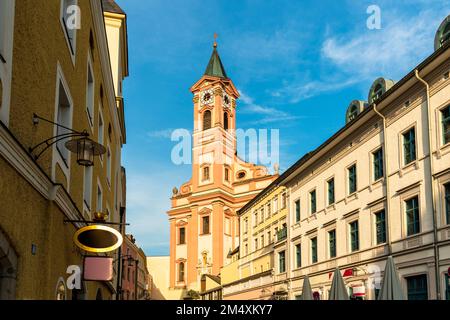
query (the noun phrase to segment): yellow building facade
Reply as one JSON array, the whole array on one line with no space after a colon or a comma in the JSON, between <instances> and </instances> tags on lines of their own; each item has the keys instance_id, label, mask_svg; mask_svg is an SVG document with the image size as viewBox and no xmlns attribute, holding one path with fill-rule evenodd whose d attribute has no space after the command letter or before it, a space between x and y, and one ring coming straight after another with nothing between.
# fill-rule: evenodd
<instances>
[{"instance_id":1,"label":"yellow building facade","mask_svg":"<svg viewBox=\"0 0 450 320\"><path fill-rule=\"evenodd\" d=\"M287 239L287 228L286 219L288 211L287 206L287 193L285 187L279 186L276 180L256 197L244 206L238 213L240 221L240 236L239 249L230 253L229 263L221 269L221 281L223 289L223 299L243 299L247 300L258 299L269 299L273 297L274 248Z\"/></svg>"},{"instance_id":2,"label":"yellow building facade","mask_svg":"<svg viewBox=\"0 0 450 320\"><path fill-rule=\"evenodd\" d=\"M101 1L42 1L38 3L22 0L7 0L0 3L0 31L0 102L0 202L2 206L0 213L0 257L0 299L110 299L114 297L117 279L107 282L82 282L79 290L68 289L69 266L83 267L83 258L87 254L73 244L72 238L76 230L87 224L67 220L92 220L92 213L100 211L109 215L108 222L118 222L125 205L125 179L121 164L121 149L125 139L123 111L118 107L113 75L122 80L127 74L128 65L121 62L121 70L112 68L104 19L104 8ZM69 139L64 139L44 150L47 145L32 149L45 140L67 131L42 119L89 134L89 138L103 145L107 152L94 160L94 166L86 167L78 165L76 154L66 149L64 143ZM122 42L115 45L126 51L126 43Z\"/></svg>"}]
</instances>

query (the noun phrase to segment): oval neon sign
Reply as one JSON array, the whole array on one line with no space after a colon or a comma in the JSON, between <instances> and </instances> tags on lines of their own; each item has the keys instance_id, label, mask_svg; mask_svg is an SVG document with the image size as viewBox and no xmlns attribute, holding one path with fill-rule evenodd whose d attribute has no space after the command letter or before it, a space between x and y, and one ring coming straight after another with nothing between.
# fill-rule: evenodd
<instances>
[{"instance_id":1,"label":"oval neon sign","mask_svg":"<svg viewBox=\"0 0 450 320\"><path fill-rule=\"evenodd\" d=\"M89 252L100 253L110 252L115 250L120 247L123 241L123 237L118 231L113 228L101 225L92 225L78 229L74 235L73 240L76 245L80 248L84 250Z\"/></svg>"}]
</instances>

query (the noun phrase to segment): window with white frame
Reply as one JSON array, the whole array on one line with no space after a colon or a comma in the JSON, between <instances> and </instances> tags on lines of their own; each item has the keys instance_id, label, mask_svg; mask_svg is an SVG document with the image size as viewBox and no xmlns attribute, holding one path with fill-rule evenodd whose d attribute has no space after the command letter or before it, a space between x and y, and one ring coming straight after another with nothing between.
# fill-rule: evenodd
<instances>
[{"instance_id":1,"label":"window with white frame","mask_svg":"<svg viewBox=\"0 0 450 320\"><path fill-rule=\"evenodd\" d=\"M94 123L94 77L92 69L90 62L88 64L87 78L86 97L86 111L88 116L88 120L91 127L93 127Z\"/></svg>"},{"instance_id":2,"label":"window with white frame","mask_svg":"<svg viewBox=\"0 0 450 320\"><path fill-rule=\"evenodd\" d=\"M72 110L71 104L68 93L67 93L61 80L60 80L58 84L58 95L57 118L57 122L59 126L56 126L56 132L57 136L66 134L72 132L68 129L71 127L71 114ZM64 145L67 139L60 139L56 144L56 148L64 163L67 168L69 165L69 151Z\"/></svg>"},{"instance_id":3,"label":"window with white frame","mask_svg":"<svg viewBox=\"0 0 450 320\"><path fill-rule=\"evenodd\" d=\"M76 41L77 29L80 29L81 17L79 8L77 5L77 0L61 0L61 23L63 27L70 51L72 56L74 56L76 51Z\"/></svg>"},{"instance_id":4,"label":"window with white frame","mask_svg":"<svg viewBox=\"0 0 450 320\"><path fill-rule=\"evenodd\" d=\"M90 211L91 207L92 197L92 166L88 166L90 167L84 167L84 188L83 197L84 203L89 211Z\"/></svg>"}]
</instances>

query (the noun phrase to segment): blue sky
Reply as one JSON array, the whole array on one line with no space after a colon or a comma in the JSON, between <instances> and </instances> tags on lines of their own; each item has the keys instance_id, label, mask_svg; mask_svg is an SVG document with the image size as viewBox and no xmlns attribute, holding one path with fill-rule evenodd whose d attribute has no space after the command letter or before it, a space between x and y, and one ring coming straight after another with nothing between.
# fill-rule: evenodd
<instances>
[{"instance_id":1,"label":"blue sky","mask_svg":"<svg viewBox=\"0 0 450 320\"><path fill-rule=\"evenodd\" d=\"M126 232L132 232L147 255L169 255L169 227L166 212L170 207L171 189L190 179L190 165L175 166L171 160L171 151L175 144L170 139L171 130L178 128L192 129L192 96L189 89L203 74L211 54L214 32L219 33L218 50L227 73L242 95L237 107L237 128L280 129L280 167L283 172L305 153L315 148L344 125L345 111L350 102L355 99L366 100L371 83L380 75L398 81L433 51L434 35L440 23L450 12L450 0L368 1L236 1L204 1L116 0L127 13L128 22L130 77L125 81L127 143L122 154L127 172L127 217L130 224ZM366 26L367 6L377 4L381 10L381 30L369 30Z\"/></svg>"}]
</instances>

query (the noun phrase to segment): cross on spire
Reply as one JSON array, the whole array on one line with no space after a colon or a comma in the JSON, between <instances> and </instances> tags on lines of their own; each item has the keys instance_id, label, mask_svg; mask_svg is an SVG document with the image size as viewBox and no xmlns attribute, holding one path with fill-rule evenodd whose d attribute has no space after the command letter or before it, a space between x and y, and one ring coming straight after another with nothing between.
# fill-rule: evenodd
<instances>
[{"instance_id":1,"label":"cross on spire","mask_svg":"<svg viewBox=\"0 0 450 320\"><path fill-rule=\"evenodd\" d=\"M216 33L214 33L214 46L213 44L214 48L217 48L217 42L218 34Z\"/></svg>"}]
</instances>

